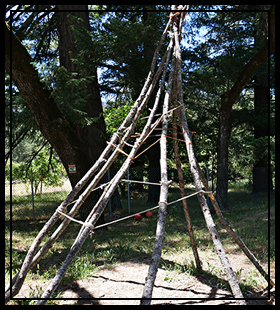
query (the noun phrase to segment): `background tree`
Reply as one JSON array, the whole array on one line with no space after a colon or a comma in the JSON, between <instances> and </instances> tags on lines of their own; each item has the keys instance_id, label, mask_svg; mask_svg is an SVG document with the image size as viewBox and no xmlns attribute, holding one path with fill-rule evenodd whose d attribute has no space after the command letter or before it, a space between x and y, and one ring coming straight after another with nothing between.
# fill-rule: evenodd
<instances>
[{"instance_id":1,"label":"background tree","mask_svg":"<svg viewBox=\"0 0 280 310\"><path fill-rule=\"evenodd\" d=\"M233 122L233 105L238 103L237 101L242 91L249 83L255 71L269 55L268 52L268 40L262 47L257 50L253 47L254 35L254 22L258 22L260 14L267 15L267 13L245 13L233 14L229 11L227 12L218 12L214 14L204 14L198 16L198 22L204 25L207 34L206 39L196 46L193 54L201 65L200 69L194 70L196 74L200 71L212 76L211 82L216 79L219 85L214 94L221 97L219 113L219 130L217 144L217 198L223 207L227 207L227 194L229 174L228 165L229 147ZM272 8L271 13L271 27L270 54L274 52L275 37L274 36L274 12ZM200 94L205 92L205 89L199 89ZM235 115L241 115L236 110ZM194 78L195 83L197 84L197 78ZM246 118L249 113L245 113Z\"/></svg>"},{"instance_id":2,"label":"background tree","mask_svg":"<svg viewBox=\"0 0 280 310\"><path fill-rule=\"evenodd\" d=\"M95 77L93 81L92 92L96 91L92 98L92 102L88 103L87 110L82 112L92 121L90 125L75 126L73 121L66 113L62 114L61 110L51 97L49 92L39 78L38 74L31 65L31 59L23 45L12 34L12 78L20 92L23 99L31 111L40 130L46 138L56 150L67 172L68 172L68 164L77 164L77 174L67 174L73 187L88 170L99 156L101 150L105 140L105 126L103 117L101 113L102 109L100 97L97 93L98 85L96 72L92 72ZM6 71L10 73L10 36L8 28L6 24L5 29L6 33L5 40ZM84 220L98 198L96 194L91 198L85 204L81 209L80 216ZM79 84L81 88L81 83L86 84L87 82L85 78L80 78L80 80L70 82L75 85ZM90 138L94 145L86 147L84 142ZM71 102L67 102L70 110L74 108ZM80 105L85 104L83 98ZM87 90L80 90L80 94L86 91ZM75 71L71 73L75 76ZM95 131L99 129L99 134ZM95 117L94 113L99 115ZM40 105L36 104L40 101ZM92 105L90 111L90 104Z\"/></svg>"},{"instance_id":3,"label":"background tree","mask_svg":"<svg viewBox=\"0 0 280 310\"><path fill-rule=\"evenodd\" d=\"M105 69L101 75L102 79L101 88L107 95L113 95L115 99L112 104L108 103L108 109L114 106L126 105L127 101L131 102L135 101L138 97L145 79L149 71L154 51L159 40L168 16L157 11L162 8L166 9L169 6L157 5L105 5L106 10L114 10L119 9L120 11L109 14L105 20L101 21L96 24L100 32L105 57L103 63ZM148 171L147 176L149 181L155 183L159 183L160 179L160 167L159 163L160 153L159 144L157 144L148 150L145 154L135 161L133 167L137 169L138 173L134 176L136 180L142 180L144 175L143 170L135 167L145 167ZM148 202L157 203L159 198L159 187L149 185L148 198ZM152 144L159 138L157 137L151 137L140 151ZM154 92L147 106L150 107L156 97ZM138 184L138 190L144 187ZM147 109L143 116L147 115L148 111ZM154 10L152 13L146 10ZM162 109L162 102L159 108ZM137 12L129 10L139 10ZM98 8L104 8L103 5ZM144 165L145 161L148 165Z\"/></svg>"},{"instance_id":4,"label":"background tree","mask_svg":"<svg viewBox=\"0 0 280 310\"><path fill-rule=\"evenodd\" d=\"M253 78L254 96L254 110L255 114L254 121L254 140L255 138L254 150L253 185L253 192L261 192L265 191L267 192L273 188L272 181L271 165L269 159L268 146L269 142L268 138L270 135L269 121L270 113L270 101L271 97L268 82L268 68L269 64L267 59L256 71ZM268 36L268 15L260 14L258 21L255 25L254 30L254 45L256 49L260 49L265 43ZM259 5L259 9L267 9L268 6L264 5ZM274 131L273 128L271 133Z\"/></svg>"},{"instance_id":5,"label":"background tree","mask_svg":"<svg viewBox=\"0 0 280 310\"><path fill-rule=\"evenodd\" d=\"M82 138L96 131L101 133L104 125L100 111L100 92L103 97L103 106L109 137L113 132L113 128L118 128L118 120L115 116L115 111L122 119L138 95L150 66L151 57L169 14L156 11L170 7L161 5L129 5L102 5L89 7L100 10L86 13L69 14L47 11L52 5L19 5L22 10L13 14L13 29L32 57L32 61L44 86L52 95L57 106L80 142L79 146L90 163L93 157ZM259 126L258 120L264 108L255 111L257 104L253 100L261 97L254 95L258 71L250 75L245 83L241 77L260 51L264 52L260 36L260 46L256 46L257 32L262 32L267 23L267 12L253 12L260 6L230 5L191 6L202 12L191 12L187 14L182 43L184 98L191 130L197 132L192 137L198 159L204 168L210 167L213 174L217 173L218 185L217 194L225 207L228 181L234 181L244 178L251 178L253 165L262 165L269 160L269 155L261 159L260 154L267 154L268 146L263 143L271 135L272 146L274 145L273 128L269 133L264 130L265 122ZM136 160L131 172L133 177L139 178L148 177L150 181L158 182L157 173L151 173L153 168L158 169L159 163L159 153L156 145ZM186 181L191 180L185 158L186 156L183 146L179 145ZM13 128L15 146L18 140L26 131L25 125ZM22 98L23 103L17 115L19 124L25 113L30 111ZM176 168L172 159L174 155L169 152L169 172ZM153 190L150 186L149 201L157 200L157 194L152 197ZM89 102L93 99L98 108L91 110ZM228 11L218 12L207 12L207 9L223 9ZM142 148L143 149L153 142L151 137ZM248 10L240 12L230 12L231 9ZM28 9L42 10L40 12L27 12ZM136 132L141 132L141 121L137 127ZM32 130L38 131L34 120ZM224 103L228 96L232 102ZM274 57L272 57L271 70L272 74ZM149 13L144 9L157 10ZM272 104L270 114L275 112ZM260 145L265 146L265 150L261 151ZM97 80L97 67L100 76ZM172 150L172 141L167 141L170 145ZM268 112L267 104L262 101ZM273 31L269 32L273 40ZM111 9L120 11L107 12ZM272 89L271 98L275 95ZM47 138L41 137L38 142ZM57 126L62 127L58 120ZM261 37L266 40L266 34ZM223 134L221 128L226 129ZM137 171L134 177L133 170ZM106 136L100 144L104 143Z\"/></svg>"}]
</instances>

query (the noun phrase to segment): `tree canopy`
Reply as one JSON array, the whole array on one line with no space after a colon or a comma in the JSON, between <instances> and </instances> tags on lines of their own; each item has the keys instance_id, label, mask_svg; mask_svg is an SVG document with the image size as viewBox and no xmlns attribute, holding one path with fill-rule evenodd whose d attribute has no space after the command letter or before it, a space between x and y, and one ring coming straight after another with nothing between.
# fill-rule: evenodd
<instances>
[{"instance_id":1,"label":"tree canopy","mask_svg":"<svg viewBox=\"0 0 280 310\"><path fill-rule=\"evenodd\" d=\"M87 128L98 121L99 116L93 116L85 107L89 95L83 87L98 78L99 88L102 99L107 136L109 136L116 130L132 104L137 98L149 69L154 50L169 16L169 7L164 5L101 5L89 6L89 29L84 28L79 21L79 17L71 16L73 21L71 28L77 48L70 55L76 71L70 72L59 63L59 37L58 28L61 14L55 5L6 5L6 21L31 56L31 64L35 67L44 86L48 90L65 118L72 124L78 124L83 128ZM209 166L216 175L217 169L217 148L220 131L221 96L227 93L236 85L246 65L260 51L271 32L269 28L269 11L272 5L192 5L186 16L182 39L183 75L183 86L185 106L190 128L194 131L193 142L196 154L203 167ZM274 104L275 90L274 55L268 56L238 94L230 110L230 137L228 145L228 180L248 179L252 183L252 168L264 154L274 149L275 135ZM12 149L14 155L12 160L19 163L30 160L43 145L42 151L59 160L56 152L41 133L18 89L10 81L10 76L6 73L5 102L5 151L7 160ZM256 111L254 98L256 82L260 73L269 78L260 81L270 81L264 86L269 87L270 102L265 103L268 122ZM28 155L18 151L27 140L35 146L28 151ZM270 126L269 130L263 136L256 136L255 131L256 127ZM274 168L275 158L272 151L270 155L264 159ZM178 145L183 164L186 156L183 146ZM149 157L148 153L143 156L143 169L147 169L147 161ZM265 148L261 153L256 151L256 145L265 144ZM170 159L169 170L175 169L175 164ZM169 153L168 158L173 159L175 154ZM186 170L185 177L190 177L190 173ZM141 131L141 121L136 130Z\"/></svg>"}]
</instances>

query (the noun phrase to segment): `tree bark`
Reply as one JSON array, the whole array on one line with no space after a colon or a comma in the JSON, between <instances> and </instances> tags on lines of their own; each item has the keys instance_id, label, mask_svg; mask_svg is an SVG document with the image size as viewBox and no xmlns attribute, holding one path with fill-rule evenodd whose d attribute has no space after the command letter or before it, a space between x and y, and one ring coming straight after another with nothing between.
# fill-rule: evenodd
<instances>
[{"instance_id":1,"label":"tree bark","mask_svg":"<svg viewBox=\"0 0 280 310\"><path fill-rule=\"evenodd\" d=\"M255 71L265 60L270 55L275 54L275 6L273 5L270 11L270 35L264 46L259 51L244 67L237 81L232 88L221 96L221 104L220 115L219 132L217 150L217 166L218 170L217 177L217 190L216 194L218 202L220 203L222 207L227 207L228 174L228 147L230 139L231 129L231 111L233 106L241 92L248 83Z\"/></svg>"},{"instance_id":2,"label":"tree bark","mask_svg":"<svg viewBox=\"0 0 280 310\"><path fill-rule=\"evenodd\" d=\"M229 101L227 94L221 97L221 104L219 124L219 138L217 148L217 191L216 198L221 208L227 208L227 203L228 181L228 150L230 138L231 130L231 108L233 107L226 103Z\"/></svg>"},{"instance_id":3,"label":"tree bark","mask_svg":"<svg viewBox=\"0 0 280 310\"><path fill-rule=\"evenodd\" d=\"M160 167L161 181L159 203L158 219L157 224L156 234L153 251L152 259L149 267L148 274L145 280L145 284L141 301L141 305L150 305L153 288L161 255L163 243L166 218L167 213L166 209L167 207L168 189L167 166L167 138L166 138L168 126L168 115L167 115L169 104L169 100L171 95L172 79L170 76L168 82L169 86L168 90L165 95L163 111L164 115L162 125L162 131L160 143Z\"/></svg>"},{"instance_id":4,"label":"tree bark","mask_svg":"<svg viewBox=\"0 0 280 310\"><path fill-rule=\"evenodd\" d=\"M243 298L243 295L241 291L237 280L234 272L231 267L230 263L227 257L215 225L205 198L201 191L202 191L201 183L199 173L199 168L197 164L193 149L192 142L190 137L188 125L183 105L177 111L178 118L182 127L184 139L186 143L186 147L191 171L196 189L199 203L205 219L207 226L218 256L220 260L225 272L233 294L234 298ZM183 104L182 78L181 65L181 52L179 42L179 35L177 27L175 23L173 27L175 36L175 44L177 73L178 102L177 100L176 104ZM239 300L239 305L246 305L246 302L243 300Z\"/></svg>"},{"instance_id":5,"label":"tree bark","mask_svg":"<svg viewBox=\"0 0 280 310\"><path fill-rule=\"evenodd\" d=\"M272 176L269 159L268 148L268 141L270 134L268 123L269 94L269 90L267 86L264 85L264 81L260 78L256 77L255 83L257 83L254 87L255 97L254 101L255 105L255 120L254 136L255 140L254 153L254 158L255 160L253 170L253 193L264 192L268 192L273 189Z\"/></svg>"},{"instance_id":6,"label":"tree bark","mask_svg":"<svg viewBox=\"0 0 280 310\"><path fill-rule=\"evenodd\" d=\"M253 182L253 192L257 193L260 192L268 192L273 189L272 180L272 175L270 170L270 166L268 150L268 144L270 133L268 121L269 117L269 105L270 95L267 81L268 71L268 63L264 62L260 68L256 72L254 76L254 108L255 112L254 123L254 136L255 140L254 153ZM268 23L266 14L262 14L259 21L255 26L255 49L263 45L268 33L267 25ZM266 5L260 5L260 9L264 9Z\"/></svg>"},{"instance_id":7,"label":"tree bark","mask_svg":"<svg viewBox=\"0 0 280 310\"><path fill-rule=\"evenodd\" d=\"M40 80L37 72L31 64L31 58L27 51L14 34L9 30L9 26L5 23L5 69L10 75L12 79L33 115L37 125L41 132L56 150L67 172L69 164L77 163L77 173L69 176L70 178L79 180L86 172L83 163L88 163L88 159L82 150L80 141L75 132L60 110L57 105L51 97L49 92Z\"/></svg>"},{"instance_id":8,"label":"tree bark","mask_svg":"<svg viewBox=\"0 0 280 310\"><path fill-rule=\"evenodd\" d=\"M75 186L79 181L85 175L92 165L91 164L88 157L85 153L80 139L57 105L44 85L39 79L38 73L31 64L31 58L26 49L9 29L9 27L5 22L5 69L10 74L13 81L19 90L21 95L29 108L34 118L39 129L48 141L55 149L66 171L72 186ZM76 174L69 174L68 167L69 164L76 164ZM100 223L104 223L104 219L101 218ZM86 202L85 207L90 202Z\"/></svg>"},{"instance_id":9,"label":"tree bark","mask_svg":"<svg viewBox=\"0 0 280 310\"><path fill-rule=\"evenodd\" d=\"M106 146L106 129L103 115L102 106L97 75L97 68L93 68L93 72L88 72L94 77L93 81L84 85L85 94L88 98L82 111L86 112L88 117L97 119L96 121L90 125L85 126L79 122L74 122L68 119L69 123L76 133L80 141L82 150L85 154L88 160L89 165L84 163L85 169L89 169L99 157ZM88 30L90 29L88 12L86 11L88 7L87 5L57 5L57 9L62 12L57 12L59 20L58 27L59 49L59 54L60 66L64 66L68 71L70 73L78 73L77 78L85 77L84 73L80 72L77 65L71 60L75 53L80 49L78 39L74 35L71 26L78 23L79 26ZM85 201L84 205L79 210L80 217L84 221L99 198L99 192L95 191L91 195L90 199ZM71 180L72 187L75 186L77 180ZM78 22L71 19L72 16L80 19ZM100 224L104 222L103 214L100 219ZM119 208L121 208L120 198L118 200ZM119 198L118 192L116 191L116 198Z\"/></svg>"},{"instance_id":10,"label":"tree bark","mask_svg":"<svg viewBox=\"0 0 280 310\"><path fill-rule=\"evenodd\" d=\"M185 197L184 182L183 174L181 166L181 161L180 161L178 145L177 136L176 114L176 110L173 113L173 147L177 170L179 182L179 186L181 197L181 198ZM196 268L201 271L201 266L198 253L194 236L190 217L187 204L187 200L186 199L182 200L182 201L184 213L187 225L187 227L191 243L192 249L194 256L196 264Z\"/></svg>"}]
</instances>

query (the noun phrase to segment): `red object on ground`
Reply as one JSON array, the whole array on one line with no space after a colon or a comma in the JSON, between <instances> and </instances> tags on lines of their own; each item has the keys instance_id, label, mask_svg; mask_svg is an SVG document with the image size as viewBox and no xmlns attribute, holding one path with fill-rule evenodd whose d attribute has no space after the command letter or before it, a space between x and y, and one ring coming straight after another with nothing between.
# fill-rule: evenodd
<instances>
[{"instance_id":1,"label":"red object on ground","mask_svg":"<svg viewBox=\"0 0 280 310\"><path fill-rule=\"evenodd\" d=\"M152 217L153 213L152 215L152 212L148 211L146 214L147 219L148 218Z\"/></svg>"},{"instance_id":2,"label":"red object on ground","mask_svg":"<svg viewBox=\"0 0 280 310\"><path fill-rule=\"evenodd\" d=\"M210 210L211 214L216 214L216 213L215 209L211 208Z\"/></svg>"},{"instance_id":3,"label":"red object on ground","mask_svg":"<svg viewBox=\"0 0 280 310\"><path fill-rule=\"evenodd\" d=\"M136 214L134 217L136 221L142 220L141 219L141 215L140 214Z\"/></svg>"}]
</instances>

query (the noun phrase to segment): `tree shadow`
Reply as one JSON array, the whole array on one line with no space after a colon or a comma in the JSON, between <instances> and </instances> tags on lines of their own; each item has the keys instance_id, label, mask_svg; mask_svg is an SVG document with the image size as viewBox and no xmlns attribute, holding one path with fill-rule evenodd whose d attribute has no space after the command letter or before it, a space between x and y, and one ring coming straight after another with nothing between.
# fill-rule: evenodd
<instances>
[{"instance_id":1,"label":"tree shadow","mask_svg":"<svg viewBox=\"0 0 280 310\"><path fill-rule=\"evenodd\" d=\"M157 302L162 298L157 299L157 298L152 299L152 302L157 300L156 305L200 305L207 304L211 300L215 301L215 304L228 305L236 304L236 300L230 295L223 294L218 292L217 282L221 280L224 284L228 282L215 276L203 272L195 276L199 282L206 285L211 288L210 292L204 292L189 288L178 288L162 285L154 285L155 288L161 288L165 290L174 291L183 291L187 294L189 292L200 297L198 299L194 298L191 300L184 300L179 298L173 301L164 302L164 299L161 303ZM58 289L65 291L69 289L79 295L79 299L72 305L100 305L99 300L103 298L94 299L93 294L75 282L71 287L67 286L61 287ZM275 299L275 289L271 294L271 299L268 301L268 292L264 291L260 293L255 292L251 292L250 296L244 296L248 305L272 305ZM128 283L144 287L144 283L133 280L113 279L107 276L102 275L92 275L91 278L102 279L116 284L121 283ZM172 264L174 262L166 261L166 263ZM204 298L200 296L205 294ZM135 298L131 299L135 301Z\"/></svg>"}]
</instances>

